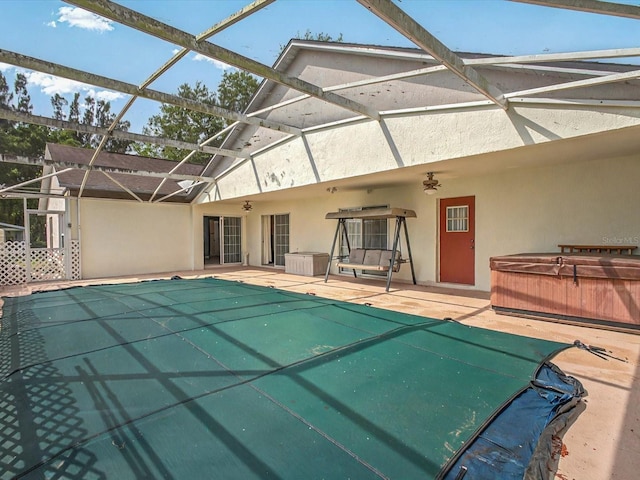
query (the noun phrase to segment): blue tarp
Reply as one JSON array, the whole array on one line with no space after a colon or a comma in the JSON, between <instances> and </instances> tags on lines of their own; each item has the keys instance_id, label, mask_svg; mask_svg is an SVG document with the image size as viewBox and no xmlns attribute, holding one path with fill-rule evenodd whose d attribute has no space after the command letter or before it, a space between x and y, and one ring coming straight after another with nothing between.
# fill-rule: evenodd
<instances>
[{"instance_id":1,"label":"blue tarp","mask_svg":"<svg viewBox=\"0 0 640 480\"><path fill-rule=\"evenodd\" d=\"M578 402L586 393L580 382L574 378L566 375L556 366L550 363L546 363L541 366L531 384L501 411L454 461L444 469L443 480L457 480L468 479L479 480L539 478L548 478L543 472L548 471L547 463L551 457L552 436L564 427L571 418L578 415L580 410L575 408Z\"/></svg>"}]
</instances>

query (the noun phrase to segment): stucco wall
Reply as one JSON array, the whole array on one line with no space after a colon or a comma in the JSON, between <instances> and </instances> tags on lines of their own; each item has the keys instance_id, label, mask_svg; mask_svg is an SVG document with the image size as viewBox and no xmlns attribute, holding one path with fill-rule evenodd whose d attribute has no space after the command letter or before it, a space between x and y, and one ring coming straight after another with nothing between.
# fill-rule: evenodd
<instances>
[{"instance_id":1,"label":"stucco wall","mask_svg":"<svg viewBox=\"0 0 640 480\"><path fill-rule=\"evenodd\" d=\"M387 205L415 210L419 218L407 220L418 283L436 284L438 268L437 227L439 198L476 195L476 289L488 291L490 287L489 257L496 255L529 252L556 252L558 243L627 243L640 244L640 209L634 208L640 198L636 184L640 176L640 156L619 159L613 159L558 165L551 167L519 169L477 177L464 177L446 180L436 196L424 196L420 178L413 184L395 188L354 191L343 191L299 201L265 202L255 201L253 210L246 216L245 233L246 249L250 255L250 265L260 265L261 253L260 219L262 215L290 213L290 251L310 251L329 252L336 226L335 221L323 219L327 212L349 207ZM404 265L394 278L405 281L411 280L409 265ZM210 211L225 209L222 205L210 204ZM394 225L390 222L390 236ZM404 241L401 248L406 252Z\"/></svg>"},{"instance_id":2,"label":"stucco wall","mask_svg":"<svg viewBox=\"0 0 640 480\"><path fill-rule=\"evenodd\" d=\"M193 268L191 205L157 204L140 203L130 201L87 199L80 201L82 278L94 278L124 275L166 272Z\"/></svg>"},{"instance_id":3,"label":"stucco wall","mask_svg":"<svg viewBox=\"0 0 640 480\"><path fill-rule=\"evenodd\" d=\"M505 151L521 147L592 134L603 131L619 129L640 124L640 113L636 110L613 107L576 107L572 109L535 106L513 106L506 112L494 106L487 107L389 117L382 122L363 121L307 133L304 137L292 139L257 155L219 178L211 198L227 199L353 177L410 166L425 165L446 160Z\"/></svg>"}]
</instances>

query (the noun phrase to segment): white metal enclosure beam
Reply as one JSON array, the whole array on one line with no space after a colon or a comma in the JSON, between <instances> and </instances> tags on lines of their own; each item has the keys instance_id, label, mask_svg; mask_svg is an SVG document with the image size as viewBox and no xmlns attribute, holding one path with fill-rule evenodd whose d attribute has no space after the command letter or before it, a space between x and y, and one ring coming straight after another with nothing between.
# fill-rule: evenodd
<instances>
[{"instance_id":1,"label":"white metal enclosure beam","mask_svg":"<svg viewBox=\"0 0 640 480\"><path fill-rule=\"evenodd\" d=\"M238 112L227 110L220 107L205 104L177 96L150 89L141 89L135 85L46 61L2 49L0 49L0 61L14 65L96 86L173 105L211 115L218 116L231 120L263 127L296 135L302 134L299 129L276 122L247 116Z\"/></svg>"},{"instance_id":2,"label":"white metal enclosure beam","mask_svg":"<svg viewBox=\"0 0 640 480\"><path fill-rule=\"evenodd\" d=\"M0 162L41 166L49 165L57 167L64 167L67 171L72 169L81 170L92 170L114 174L121 174L157 178L166 178L178 181L187 180L196 182L213 183L214 178L195 175L137 170L118 167L109 167L96 165L90 166L89 165L66 161L55 161L46 159L11 155L4 154L0 154Z\"/></svg>"},{"instance_id":3,"label":"white metal enclosure beam","mask_svg":"<svg viewBox=\"0 0 640 480\"><path fill-rule=\"evenodd\" d=\"M10 110L0 109L0 118L12 121L40 125L91 134L109 136L117 139L148 143L190 150L213 154L222 154L228 156L240 158L249 158L249 154L244 153L232 150L180 141L175 140L116 130L110 131L106 128L72 122L34 115Z\"/></svg>"},{"instance_id":4,"label":"white metal enclosure beam","mask_svg":"<svg viewBox=\"0 0 640 480\"><path fill-rule=\"evenodd\" d=\"M0 189L0 194L11 191L15 189L41 181L41 180L56 176L69 171L73 170L72 168L68 168L63 170L49 174L33 179L14 185Z\"/></svg>"},{"instance_id":5,"label":"white metal enclosure beam","mask_svg":"<svg viewBox=\"0 0 640 480\"><path fill-rule=\"evenodd\" d=\"M200 41L206 39L214 35L220 31L229 27L235 24L259 10L275 2L275 0L256 0L222 21L216 24L196 37L196 41Z\"/></svg>"},{"instance_id":6,"label":"white metal enclosure beam","mask_svg":"<svg viewBox=\"0 0 640 480\"><path fill-rule=\"evenodd\" d=\"M562 90L572 89L592 86L618 82L640 78L640 70L636 70L630 72L613 74L594 78L569 82L553 85L514 92L507 94L508 97L519 97Z\"/></svg>"},{"instance_id":7,"label":"white metal enclosure beam","mask_svg":"<svg viewBox=\"0 0 640 480\"><path fill-rule=\"evenodd\" d=\"M66 3L72 4L106 18L138 30L150 35L199 53L210 58L215 59L262 77L284 85L340 107L365 116L377 121L380 117L378 112L372 108L349 99L329 92L325 92L318 86L294 77L288 76L268 66L232 51L206 41L202 40L195 36L130 9L106 0L65 0Z\"/></svg>"},{"instance_id":8,"label":"white metal enclosure beam","mask_svg":"<svg viewBox=\"0 0 640 480\"><path fill-rule=\"evenodd\" d=\"M636 19L640 19L640 6L595 0L510 0L514 2L533 4L537 5L578 11L622 17Z\"/></svg>"},{"instance_id":9,"label":"white metal enclosure beam","mask_svg":"<svg viewBox=\"0 0 640 480\"><path fill-rule=\"evenodd\" d=\"M238 22L258 10L270 4L276 0L257 0L230 17L215 25L199 36L200 40L206 38ZM189 50L185 48L175 53L170 60L166 62L139 86L141 90L147 87L165 73L173 66L186 56ZM108 128L109 133L115 130L125 114L133 105L139 96L134 94L127 102ZM200 150L203 145L199 145L197 149L193 149L170 173L172 173L189 159L195 152ZM89 165L93 165L96 157L103 148L106 143L103 138L96 150ZM141 201L136 195L111 177L106 174L110 179L137 199ZM84 177L80 191L79 196L81 196L90 172L86 172ZM162 188L166 180L166 176L158 186L151 197L152 200L158 191Z\"/></svg>"},{"instance_id":10,"label":"white metal enclosure beam","mask_svg":"<svg viewBox=\"0 0 640 480\"><path fill-rule=\"evenodd\" d=\"M512 56L489 57L474 59L466 59L464 64L473 65L500 65L506 63L516 63L521 64L541 62L555 62L574 61L594 59L620 58L640 56L640 48L623 48L619 49L613 49L571 52L561 53L539 54Z\"/></svg>"},{"instance_id":11,"label":"white metal enclosure beam","mask_svg":"<svg viewBox=\"0 0 640 480\"><path fill-rule=\"evenodd\" d=\"M358 0L358 2L417 45L427 52L483 95L504 109L508 109L508 102L500 91L474 69L465 64L463 60L454 53L411 17L389 0Z\"/></svg>"}]
</instances>

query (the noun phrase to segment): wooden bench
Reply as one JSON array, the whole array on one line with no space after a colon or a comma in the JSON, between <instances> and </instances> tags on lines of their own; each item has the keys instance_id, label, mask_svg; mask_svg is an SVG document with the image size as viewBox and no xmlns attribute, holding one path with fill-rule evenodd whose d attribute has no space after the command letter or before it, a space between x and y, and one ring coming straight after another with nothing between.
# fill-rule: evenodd
<instances>
[{"instance_id":1,"label":"wooden bench","mask_svg":"<svg viewBox=\"0 0 640 480\"><path fill-rule=\"evenodd\" d=\"M623 254L632 255L633 251L637 249L637 245L586 245L564 244L557 245L561 250L562 253L568 252L569 253L593 253L616 254Z\"/></svg>"},{"instance_id":2,"label":"wooden bench","mask_svg":"<svg viewBox=\"0 0 640 480\"><path fill-rule=\"evenodd\" d=\"M351 250L347 260L345 261L339 261L336 267L352 269L388 272L391 266L392 250L376 249L363 249L357 248ZM400 252L396 252L396 257L393 263L393 272L398 272L401 264L407 261L400 258Z\"/></svg>"}]
</instances>

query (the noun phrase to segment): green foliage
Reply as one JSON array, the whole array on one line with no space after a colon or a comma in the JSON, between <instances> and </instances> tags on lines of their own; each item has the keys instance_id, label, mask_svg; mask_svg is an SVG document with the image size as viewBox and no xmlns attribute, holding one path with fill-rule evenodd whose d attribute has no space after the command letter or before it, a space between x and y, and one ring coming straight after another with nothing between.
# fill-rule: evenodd
<instances>
[{"instance_id":1,"label":"green foliage","mask_svg":"<svg viewBox=\"0 0 640 480\"><path fill-rule=\"evenodd\" d=\"M143 134L192 143L199 143L207 139L209 135L222 128L223 123L220 118L169 104L161 104L160 113L151 117L143 130ZM176 95L205 105L216 105L216 95L200 82L193 87L187 84L181 84ZM140 147L134 145L134 149L138 154L168 159L176 161L182 160L189 152L175 147L148 144ZM199 153L192 160L202 162L206 161L207 156Z\"/></svg>"},{"instance_id":2,"label":"green foliage","mask_svg":"<svg viewBox=\"0 0 640 480\"><path fill-rule=\"evenodd\" d=\"M217 90L219 106L228 110L237 111L242 112L248 106L249 102L259 86L259 82L254 76L247 72L243 71L225 71Z\"/></svg>"},{"instance_id":3,"label":"green foliage","mask_svg":"<svg viewBox=\"0 0 640 480\"><path fill-rule=\"evenodd\" d=\"M68 106L68 101L63 97L57 93L51 97L51 102L53 110L53 118L60 120L65 120L66 116L64 112L64 107Z\"/></svg>"},{"instance_id":4,"label":"green foliage","mask_svg":"<svg viewBox=\"0 0 640 480\"><path fill-rule=\"evenodd\" d=\"M343 37L342 33L335 39L329 34L322 32L316 33L318 34L314 34L308 29L301 35L299 31L298 31L295 38L303 40L311 40L327 42L343 42Z\"/></svg>"},{"instance_id":5,"label":"green foliage","mask_svg":"<svg viewBox=\"0 0 640 480\"><path fill-rule=\"evenodd\" d=\"M25 75L19 72L16 76L14 87L15 93L17 97L17 103L15 107L16 111L24 113L31 113L33 109L30 96L27 90L27 79Z\"/></svg>"},{"instance_id":6,"label":"green foliage","mask_svg":"<svg viewBox=\"0 0 640 480\"><path fill-rule=\"evenodd\" d=\"M309 40L327 42L332 42L343 43L343 34L339 33L338 37L334 39L331 35L323 32L320 32L315 34L311 32L308 28L304 33L297 32L294 39L303 40ZM287 45L280 45L280 54L283 52Z\"/></svg>"},{"instance_id":7,"label":"green foliage","mask_svg":"<svg viewBox=\"0 0 640 480\"><path fill-rule=\"evenodd\" d=\"M48 132L47 128L35 125L18 123L2 120L0 124L0 153L6 154L40 156L43 152ZM27 89L27 78L22 74L18 74L15 79L13 92L10 91L9 85L4 76L0 71L0 108L30 113L33 109ZM40 176L41 168L33 166L0 163L0 185L15 185ZM24 225L23 201L19 199L2 199L0 203L0 222L16 225ZM34 232L34 239L44 239L45 231L35 227ZM39 184L33 184L32 188L38 188Z\"/></svg>"},{"instance_id":8,"label":"green foliage","mask_svg":"<svg viewBox=\"0 0 640 480\"><path fill-rule=\"evenodd\" d=\"M81 134L74 131L55 129L37 125L0 119L0 154L24 156L35 158L42 156L47 142L58 143L82 147L95 147L100 140L89 134ZM96 101L90 97L85 98L86 111L80 119L80 94L76 93L71 102L60 95L54 95L51 99L53 118L103 127L109 127L117 116L110 111L110 103L100 100ZM27 77L20 73L16 74L12 90L5 76L0 71L0 109L6 109L24 113L31 113L33 108L27 86ZM15 185L39 177L42 173L42 167L37 166L0 163L0 185ZM18 199L1 199L0 204L0 222L18 225L24 225L23 201ZM125 153L131 142L118 140L110 138L105 147L109 151ZM34 224L32 242L41 243L45 240L44 228ZM130 126L129 122L120 122L117 128L126 131ZM40 186L38 181L26 187L37 191ZM29 200L29 208L36 208L37 200ZM64 112L68 105L68 113Z\"/></svg>"},{"instance_id":9,"label":"green foliage","mask_svg":"<svg viewBox=\"0 0 640 480\"><path fill-rule=\"evenodd\" d=\"M228 126L229 122L223 118L194 111L173 105L163 104L160 108L160 113L151 117L143 130L143 134L193 143L201 143L214 136L221 130ZM229 110L240 111L244 110L258 86L258 82L254 76L246 72L235 71L224 73L217 92L213 92L199 80L193 87L185 83L178 88L177 95L183 98L207 105L218 106ZM133 148L139 155L163 158L176 161L182 160L190 151L167 146L147 144L134 144ZM203 164L208 162L211 156L203 153L197 153L190 158L190 162ZM207 145L219 146L223 139L217 138Z\"/></svg>"}]
</instances>

